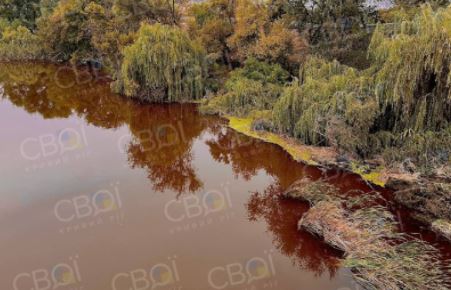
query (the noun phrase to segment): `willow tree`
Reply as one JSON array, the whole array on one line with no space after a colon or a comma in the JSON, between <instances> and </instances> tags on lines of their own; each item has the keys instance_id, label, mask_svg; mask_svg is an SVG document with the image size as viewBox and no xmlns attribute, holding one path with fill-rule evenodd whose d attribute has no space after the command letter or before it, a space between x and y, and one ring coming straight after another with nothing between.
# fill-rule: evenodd
<instances>
[{"instance_id":1,"label":"willow tree","mask_svg":"<svg viewBox=\"0 0 451 290\"><path fill-rule=\"evenodd\" d=\"M376 105L370 96L370 88L364 75L355 69L340 64L336 61L331 62L315 57L309 57L301 68L299 82L295 82L285 90L274 106L273 111L273 119L275 127L283 133L296 137L306 144L323 145L334 145L352 152L364 152L367 145L368 133L377 111Z\"/></svg>"},{"instance_id":2,"label":"willow tree","mask_svg":"<svg viewBox=\"0 0 451 290\"><path fill-rule=\"evenodd\" d=\"M130 97L137 97L143 100L158 102L172 102L193 100L202 97L204 90L205 67L204 60L204 52L200 45L190 40L187 34L177 27L158 24L151 25L143 24L137 33L137 37L134 43L125 48L123 54L123 61L118 78L114 85L115 90Z\"/></svg>"},{"instance_id":3,"label":"willow tree","mask_svg":"<svg viewBox=\"0 0 451 290\"><path fill-rule=\"evenodd\" d=\"M451 151L450 123L451 119L451 7L435 10L428 6L423 6L416 17L403 20L390 27L378 26L373 36L370 51L371 67L363 72L345 67L335 62L329 62L313 57L302 66L300 77L300 81L287 89L274 106L273 113L274 124L278 130L296 137L309 144L324 145L336 145L349 151L366 156L384 152L391 155L390 159L412 158L424 164L430 164L432 159L446 161ZM429 148L421 153L419 148Z\"/></svg>"},{"instance_id":4,"label":"willow tree","mask_svg":"<svg viewBox=\"0 0 451 290\"><path fill-rule=\"evenodd\" d=\"M374 79L375 94L383 113L382 121L376 126L381 129L402 133L408 131L420 132L428 130L435 131L445 128L451 122L451 6L435 11L427 4L414 19L397 23L393 34L392 28L388 32L383 26L379 25L374 33L370 47L370 54L373 64L373 69L376 73Z\"/></svg>"}]
</instances>

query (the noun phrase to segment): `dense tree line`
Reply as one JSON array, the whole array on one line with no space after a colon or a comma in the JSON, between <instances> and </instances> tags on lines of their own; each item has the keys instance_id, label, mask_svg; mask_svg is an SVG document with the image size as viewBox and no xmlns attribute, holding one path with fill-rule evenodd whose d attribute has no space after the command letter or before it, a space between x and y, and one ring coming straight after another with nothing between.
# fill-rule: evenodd
<instances>
[{"instance_id":1,"label":"dense tree line","mask_svg":"<svg viewBox=\"0 0 451 290\"><path fill-rule=\"evenodd\" d=\"M367 158L381 153L391 160L410 157L421 163L445 164L449 162L451 104L450 43L450 8L448 0L393 0L391 8L381 10L364 0L275 0L267 1L245 0L208 0L194 3L187 0L32 0L4 0L0 5L0 60L26 60L39 59L77 64L91 62L100 63L113 79L112 87L117 93L150 101L186 101L209 96L202 107L205 112L224 113L252 118L256 127L293 136L308 144L334 146L343 151ZM428 148L425 154L419 154L419 148Z\"/></svg>"}]
</instances>

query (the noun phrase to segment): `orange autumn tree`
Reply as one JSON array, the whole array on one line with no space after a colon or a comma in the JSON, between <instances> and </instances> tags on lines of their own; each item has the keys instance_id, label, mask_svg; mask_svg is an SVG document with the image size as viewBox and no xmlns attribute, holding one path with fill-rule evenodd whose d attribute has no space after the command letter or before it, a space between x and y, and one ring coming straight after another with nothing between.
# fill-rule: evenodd
<instances>
[{"instance_id":1,"label":"orange autumn tree","mask_svg":"<svg viewBox=\"0 0 451 290\"><path fill-rule=\"evenodd\" d=\"M207 52L210 61L226 65L231 69L232 64L231 55L231 50L226 40L233 34L234 26L233 27L234 18L234 8L228 0L212 0L199 3L194 3L189 10L189 16L187 21L187 25L190 36L199 40L204 46Z\"/></svg>"},{"instance_id":2,"label":"orange autumn tree","mask_svg":"<svg viewBox=\"0 0 451 290\"><path fill-rule=\"evenodd\" d=\"M236 16L233 35L228 40L228 44L234 52L236 59L242 62L251 57L264 61L281 64L286 68L298 68L307 50L307 43L296 30L290 29L288 24L281 19L274 20L271 16L272 13L270 8L266 3L249 0L238 0L235 10Z\"/></svg>"},{"instance_id":3,"label":"orange autumn tree","mask_svg":"<svg viewBox=\"0 0 451 290\"><path fill-rule=\"evenodd\" d=\"M297 31L288 29L282 21L276 21L271 24L267 32L260 33L259 37L252 49L250 53L258 59L280 64L284 67L290 70L296 70L305 57L308 50L308 44L300 35Z\"/></svg>"}]
</instances>

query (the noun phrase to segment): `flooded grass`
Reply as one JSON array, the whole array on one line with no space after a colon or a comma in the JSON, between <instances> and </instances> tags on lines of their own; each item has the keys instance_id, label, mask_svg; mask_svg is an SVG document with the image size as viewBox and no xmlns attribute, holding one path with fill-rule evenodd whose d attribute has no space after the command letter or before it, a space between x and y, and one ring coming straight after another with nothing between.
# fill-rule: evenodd
<instances>
[{"instance_id":1,"label":"flooded grass","mask_svg":"<svg viewBox=\"0 0 451 290\"><path fill-rule=\"evenodd\" d=\"M288 197L305 200L310 203L311 209L299 220L299 227L323 238L326 243L345 252L345 258L343 264L351 269L356 280L366 289L388 289L392 290L407 289L450 289L450 267L440 260L440 255L437 249L423 241L399 233L398 226L394 216L386 208L378 204L379 195L375 195L371 198L358 199L358 197L340 196L338 189L333 186L322 181L313 181L309 179L304 179L295 183L286 193Z\"/></svg>"}]
</instances>

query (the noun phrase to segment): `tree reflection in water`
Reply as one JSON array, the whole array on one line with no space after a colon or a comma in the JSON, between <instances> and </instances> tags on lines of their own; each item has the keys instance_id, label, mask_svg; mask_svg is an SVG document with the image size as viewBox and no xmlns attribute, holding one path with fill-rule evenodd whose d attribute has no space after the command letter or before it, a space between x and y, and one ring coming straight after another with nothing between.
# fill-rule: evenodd
<instances>
[{"instance_id":1,"label":"tree reflection in water","mask_svg":"<svg viewBox=\"0 0 451 290\"><path fill-rule=\"evenodd\" d=\"M131 119L129 125L134 138L128 147L129 160L132 167L146 168L149 178L153 182L155 190L162 191L170 189L180 194L186 192L195 192L201 189L203 184L199 177L197 176L192 164L193 159L192 152L193 141L214 122L213 118L205 118L200 116L196 111L195 105L173 105L169 106L161 105L143 106L134 110L135 113Z\"/></svg>"},{"instance_id":2,"label":"tree reflection in water","mask_svg":"<svg viewBox=\"0 0 451 290\"><path fill-rule=\"evenodd\" d=\"M256 192L252 194L247 204L249 221L265 220L267 226L267 230L272 234L274 247L291 259L293 264L302 269L307 269L319 276L326 272L333 278L340 266L339 261L340 253L326 246L308 233L297 230L297 223L308 208L307 204L282 198L281 193L300 177L309 176L316 179L325 174L316 167L306 166L294 161L284 152L275 146L227 130L217 134L214 140L207 141L211 154L217 161L231 165L236 175L248 179L257 174L259 170L263 170L274 178L274 182L262 192Z\"/></svg>"},{"instance_id":3,"label":"tree reflection in water","mask_svg":"<svg viewBox=\"0 0 451 290\"><path fill-rule=\"evenodd\" d=\"M171 190L180 194L199 191L204 184L193 166L193 144L205 132L209 132L212 137L207 142L211 155L216 161L230 165L235 175L248 180L256 176L261 169L274 178L274 182L262 192L252 194L247 204L248 216L250 221L262 220L266 221L268 231L272 234L274 246L283 254L289 257L297 267L313 271L317 276L327 272L332 278L338 269L338 258L340 254L332 250L307 233L297 231L297 221L308 208L305 204L280 198L280 193L300 177L310 176L316 179L325 174L316 167L305 166L294 161L285 153L275 146L252 139L225 128L222 121L217 118L203 116L197 113L196 105L144 105L123 98L111 93L108 82L101 78L96 80L90 79L88 71L74 71L51 65L23 64L2 64L0 75L0 87L3 87L3 98L7 98L14 104L30 113L40 113L45 119L60 118L67 118L74 115L84 119L88 124L107 129L115 129L128 125L132 138L126 145L129 164L132 168L141 168L145 170L156 191Z\"/></svg>"},{"instance_id":4,"label":"tree reflection in water","mask_svg":"<svg viewBox=\"0 0 451 290\"><path fill-rule=\"evenodd\" d=\"M114 129L125 125L129 127L132 137L130 142L126 147L131 168L142 168L146 170L155 190L160 191L170 190L180 193L197 191L202 188L202 182L196 173L192 165L192 146L195 139L205 130L219 121L215 118L203 117L197 113L195 105L144 105L123 98L112 93L105 78L89 78L90 72L85 69L77 70L50 65L24 64L2 64L2 70L0 74L0 83L3 88L3 97L8 99L17 106L23 108L30 113L40 113L45 119L66 118L75 115L86 120L88 124L107 129Z\"/></svg>"}]
</instances>

